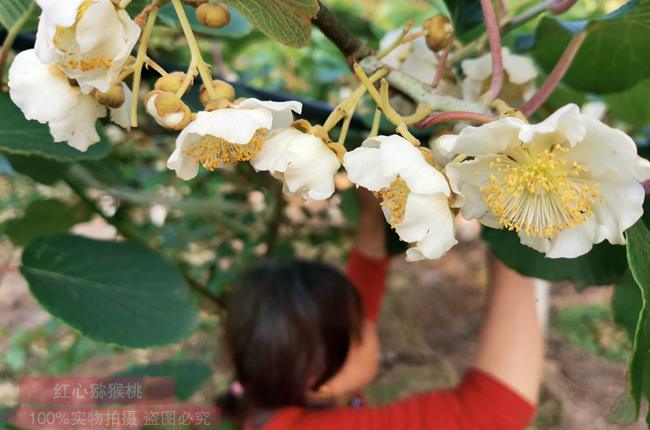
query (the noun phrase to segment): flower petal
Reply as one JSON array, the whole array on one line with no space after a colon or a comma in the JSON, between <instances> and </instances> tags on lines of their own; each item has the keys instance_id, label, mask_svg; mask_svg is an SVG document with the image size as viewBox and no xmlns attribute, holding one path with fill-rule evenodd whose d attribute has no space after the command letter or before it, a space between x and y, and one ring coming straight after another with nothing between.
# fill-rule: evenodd
<instances>
[{"instance_id":1,"label":"flower petal","mask_svg":"<svg viewBox=\"0 0 650 430\"><path fill-rule=\"evenodd\" d=\"M406 261L416 261L424 259L432 259L440 257L458 242L455 238L453 216L447 204L447 200L442 196L438 195L438 200L434 207L434 211L430 218L431 224L430 228L426 235L418 242L416 246L407 250Z\"/></svg>"},{"instance_id":2,"label":"flower petal","mask_svg":"<svg viewBox=\"0 0 650 430\"><path fill-rule=\"evenodd\" d=\"M199 164L197 160L193 157L186 155L186 151L192 147L195 144L200 141L201 137L190 129L193 123L191 123L177 137L175 149L167 161L167 165L168 169L176 171L176 174L180 179L187 180L193 179L198 174Z\"/></svg>"},{"instance_id":3,"label":"flower petal","mask_svg":"<svg viewBox=\"0 0 650 430\"><path fill-rule=\"evenodd\" d=\"M64 118L77 103L78 98L81 94L77 88L71 86L65 76L51 73L48 66L42 64L37 57L34 50L29 50L19 53L15 58L9 71L9 78L10 96L12 100L23 112L28 120L36 120L43 123Z\"/></svg>"},{"instance_id":4,"label":"flower petal","mask_svg":"<svg viewBox=\"0 0 650 430\"><path fill-rule=\"evenodd\" d=\"M525 124L521 127L521 131L518 136L523 142L528 143L532 142L537 135L549 134L556 133L566 139L571 146L575 146L576 144L584 139L586 132L585 124L583 120L584 116L580 114L578 106L574 104L569 104L564 106L556 111L543 121L537 124Z\"/></svg>"},{"instance_id":5,"label":"flower petal","mask_svg":"<svg viewBox=\"0 0 650 430\"><path fill-rule=\"evenodd\" d=\"M546 257L551 258L575 258L585 254L590 251L596 241L595 236L597 228L597 224L594 218L590 218L589 220L573 228L564 229L552 238L550 248L546 253Z\"/></svg>"},{"instance_id":6,"label":"flower petal","mask_svg":"<svg viewBox=\"0 0 650 430\"><path fill-rule=\"evenodd\" d=\"M238 104L238 108L246 109L265 108L271 111L273 116L272 129L279 129L288 128L293 122L293 112L300 115L302 111L302 103L295 101L278 102L272 101L263 101L253 98L249 98Z\"/></svg>"},{"instance_id":7,"label":"flower petal","mask_svg":"<svg viewBox=\"0 0 650 430\"><path fill-rule=\"evenodd\" d=\"M381 154L379 148L365 147L361 146L345 154L343 164L348 174L350 181L371 191L377 191L388 186L396 177L396 174L388 175L384 174L381 168Z\"/></svg>"},{"instance_id":8,"label":"flower petal","mask_svg":"<svg viewBox=\"0 0 650 430\"><path fill-rule=\"evenodd\" d=\"M538 74L533 61L529 57L512 54L510 52L507 48L503 48L503 57L504 69L508 76L508 80L513 84L520 85L534 80Z\"/></svg>"},{"instance_id":9,"label":"flower petal","mask_svg":"<svg viewBox=\"0 0 650 430\"><path fill-rule=\"evenodd\" d=\"M67 0L62 2L61 0L36 0L36 2L42 10L42 18L45 18L58 26L65 27L70 27L75 23L78 10L84 0Z\"/></svg>"},{"instance_id":10,"label":"flower petal","mask_svg":"<svg viewBox=\"0 0 650 430\"><path fill-rule=\"evenodd\" d=\"M187 126L188 133L193 133L202 136L209 135L221 138L231 143L238 144L245 144L249 143L258 129L262 129L271 130L273 119L271 112L265 108L256 108L254 109L221 109L209 112L199 112L195 121Z\"/></svg>"},{"instance_id":11,"label":"flower petal","mask_svg":"<svg viewBox=\"0 0 650 430\"><path fill-rule=\"evenodd\" d=\"M92 96L80 94L77 104L70 110L65 118L49 122L50 131L55 141L58 142L66 141L69 145L84 153L91 145L100 141L96 128L96 123L98 119L106 115L106 108L98 104Z\"/></svg>"},{"instance_id":12,"label":"flower petal","mask_svg":"<svg viewBox=\"0 0 650 430\"><path fill-rule=\"evenodd\" d=\"M443 204L443 201L439 195L435 194L420 194L411 192L407 195L404 217L400 223L392 226L404 242L415 242L421 240L431 228L433 220L432 219L437 213L437 206ZM448 205L445 199L444 204Z\"/></svg>"},{"instance_id":13,"label":"flower petal","mask_svg":"<svg viewBox=\"0 0 650 430\"><path fill-rule=\"evenodd\" d=\"M520 145L519 134L522 128L526 124L521 120L516 118L508 117L479 126L465 126L455 140L448 138L443 142L447 151L456 154L475 155L495 153L501 153L510 147Z\"/></svg>"}]
</instances>

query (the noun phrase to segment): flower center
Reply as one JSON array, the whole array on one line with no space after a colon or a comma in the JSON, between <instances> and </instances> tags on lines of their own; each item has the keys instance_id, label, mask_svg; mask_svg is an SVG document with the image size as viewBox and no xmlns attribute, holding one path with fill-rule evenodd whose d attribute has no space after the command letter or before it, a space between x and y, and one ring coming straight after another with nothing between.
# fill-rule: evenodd
<instances>
[{"instance_id":1,"label":"flower center","mask_svg":"<svg viewBox=\"0 0 650 430\"><path fill-rule=\"evenodd\" d=\"M64 57L63 63L61 65L66 68L83 72L88 72L100 68L110 68L112 64L112 59L102 56L96 56L79 53L80 49L76 37L76 26L90 7L96 2L94 1L84 1L78 9L75 24L70 27L57 27L53 40L54 45L60 50Z\"/></svg>"},{"instance_id":2,"label":"flower center","mask_svg":"<svg viewBox=\"0 0 650 430\"><path fill-rule=\"evenodd\" d=\"M411 192L406 183L403 179L398 176L389 186L378 191L377 194L381 201L381 205L390 210L390 219L389 221L391 225L398 225L403 220L405 212L407 198L410 192Z\"/></svg>"},{"instance_id":3,"label":"flower center","mask_svg":"<svg viewBox=\"0 0 650 430\"><path fill-rule=\"evenodd\" d=\"M217 169L223 164L234 164L241 161L249 161L258 153L261 148L263 140L267 134L268 130L260 128L255 133L251 141L245 144L237 144L231 143L219 137L208 135L202 137L200 142L185 150L185 154L194 158L206 169L211 171Z\"/></svg>"},{"instance_id":4,"label":"flower center","mask_svg":"<svg viewBox=\"0 0 650 430\"><path fill-rule=\"evenodd\" d=\"M508 229L523 232L533 237L550 238L563 229L571 228L588 220L593 214L592 205L601 198L598 184L594 183L589 170L576 162L570 163L559 157L555 151L566 152L567 148L557 146L536 156L526 156L521 163L509 157L499 157L490 165L497 170L481 189L485 201L490 209L498 218L499 223Z\"/></svg>"}]
</instances>

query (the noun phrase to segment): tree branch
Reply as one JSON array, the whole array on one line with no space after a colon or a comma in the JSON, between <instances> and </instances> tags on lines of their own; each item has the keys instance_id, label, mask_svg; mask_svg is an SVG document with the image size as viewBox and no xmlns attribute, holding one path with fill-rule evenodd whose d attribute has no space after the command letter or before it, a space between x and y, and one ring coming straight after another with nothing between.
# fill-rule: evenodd
<instances>
[{"instance_id":1,"label":"tree branch","mask_svg":"<svg viewBox=\"0 0 650 430\"><path fill-rule=\"evenodd\" d=\"M353 34L325 5L319 1L320 10L312 21L329 40L333 42L346 58L350 66L364 58L372 54L372 50L362 41Z\"/></svg>"}]
</instances>

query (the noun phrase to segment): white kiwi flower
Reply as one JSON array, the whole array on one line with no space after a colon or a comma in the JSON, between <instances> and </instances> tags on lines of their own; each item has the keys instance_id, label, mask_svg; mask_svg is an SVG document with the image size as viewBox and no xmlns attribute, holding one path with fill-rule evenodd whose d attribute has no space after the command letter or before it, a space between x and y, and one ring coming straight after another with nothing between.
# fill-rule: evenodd
<instances>
[{"instance_id":1,"label":"white kiwi flower","mask_svg":"<svg viewBox=\"0 0 650 430\"><path fill-rule=\"evenodd\" d=\"M48 125L55 142L66 142L71 146L81 151L86 151L91 145L100 141L96 128L96 123L99 118L106 116L107 112L106 108L98 103L93 96L82 93L78 87L71 85L67 77L55 66L43 65L36 56L34 50L28 50L18 54L13 62L9 72L9 80L10 96L12 100L23 112L27 119L37 121ZM119 117L119 110L115 110L115 115Z\"/></svg>"},{"instance_id":2,"label":"white kiwi flower","mask_svg":"<svg viewBox=\"0 0 650 430\"><path fill-rule=\"evenodd\" d=\"M538 73L532 60L528 57L512 54L508 48L502 48L502 53L505 79L499 98L511 104L516 104L530 97L535 92L534 81ZM465 77L461 85L464 99L468 101L476 101L489 89L492 73L492 58L490 52L479 57L462 61L461 66Z\"/></svg>"},{"instance_id":3,"label":"white kiwi flower","mask_svg":"<svg viewBox=\"0 0 650 430\"><path fill-rule=\"evenodd\" d=\"M438 258L457 243L454 232L454 216L449 206L450 188L443 174L427 161L423 153L399 135L370 137L358 148L344 155L344 166L347 171L349 179L355 184L377 193L386 219L403 241L416 244L407 251L407 261Z\"/></svg>"},{"instance_id":4,"label":"white kiwi flower","mask_svg":"<svg viewBox=\"0 0 650 430\"><path fill-rule=\"evenodd\" d=\"M249 161L260 151L263 142L271 129L288 127L293 121L293 112L300 113L302 108L301 103L295 101L281 102L260 101L256 99L246 99L227 108L199 112L194 120L187 125L177 138L176 147L167 163L168 168L175 171L179 178L189 180L196 176L200 165L209 170L214 170L228 164L234 164L241 161Z\"/></svg>"},{"instance_id":5,"label":"white kiwi flower","mask_svg":"<svg viewBox=\"0 0 650 430\"><path fill-rule=\"evenodd\" d=\"M141 31L139 26L130 18L126 11L120 9L110 0L36 0L43 11L40 18L35 47L38 58L45 64L57 64L69 78L77 80L82 92L89 94L94 88L104 93L117 81L123 67L139 37Z\"/></svg>"},{"instance_id":6,"label":"white kiwi flower","mask_svg":"<svg viewBox=\"0 0 650 430\"><path fill-rule=\"evenodd\" d=\"M299 129L292 127L272 131L263 144L260 151L252 158L251 165L258 171L267 171L284 182L284 189L286 193L316 200L324 200L330 197L335 191L334 177L340 167L339 159L335 153L322 138Z\"/></svg>"},{"instance_id":7,"label":"white kiwi flower","mask_svg":"<svg viewBox=\"0 0 650 430\"><path fill-rule=\"evenodd\" d=\"M429 84L434 80L439 63L437 55L427 46L424 35L409 42L400 45L383 58L382 62L390 67L401 71L415 78L424 83ZM434 91L437 94L457 97L461 97L461 91L455 81L443 78ZM400 35L402 31L399 29L388 32L380 41L380 50L388 48ZM421 32L423 28L417 27L412 30L413 33Z\"/></svg>"},{"instance_id":8,"label":"white kiwi flower","mask_svg":"<svg viewBox=\"0 0 650 430\"><path fill-rule=\"evenodd\" d=\"M613 244L625 244L624 231L635 223L643 214L644 189L640 182L650 178L650 162L638 156L634 141L622 131L611 128L592 116L582 113L576 105L571 104L563 107L539 124L531 125L517 118L505 118L477 127L467 126L457 135L442 136L437 143L450 154L462 154L466 161L455 161L447 165L445 169L453 191L458 194L454 204L466 219L478 219L482 224L495 228L504 228L517 231L522 243L539 251L551 258L573 258L587 253L593 245L606 240Z\"/></svg>"}]
</instances>

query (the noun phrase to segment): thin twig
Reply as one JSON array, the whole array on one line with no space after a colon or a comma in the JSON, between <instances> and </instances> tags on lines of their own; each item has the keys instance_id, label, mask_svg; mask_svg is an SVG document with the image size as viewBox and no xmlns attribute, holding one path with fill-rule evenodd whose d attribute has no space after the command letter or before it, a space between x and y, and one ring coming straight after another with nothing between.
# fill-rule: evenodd
<instances>
[{"instance_id":1,"label":"thin twig","mask_svg":"<svg viewBox=\"0 0 650 430\"><path fill-rule=\"evenodd\" d=\"M527 118L531 115L545 102L555 89L562 79L571 65L576 55L587 36L588 32L584 31L575 35L571 40L557 63L552 71L548 76L546 80L533 96L522 106L521 111Z\"/></svg>"},{"instance_id":2,"label":"thin twig","mask_svg":"<svg viewBox=\"0 0 650 430\"><path fill-rule=\"evenodd\" d=\"M555 0L552 5L549 9L552 13L557 15L563 13L567 11L577 3L577 0Z\"/></svg>"},{"instance_id":3,"label":"thin twig","mask_svg":"<svg viewBox=\"0 0 650 430\"><path fill-rule=\"evenodd\" d=\"M348 29L320 0L319 3L320 9L312 21L329 40L333 42L346 58L350 66L364 58L372 54L371 49Z\"/></svg>"},{"instance_id":4,"label":"thin twig","mask_svg":"<svg viewBox=\"0 0 650 430\"><path fill-rule=\"evenodd\" d=\"M650 195L650 180L648 181L646 181L642 184L644 188L646 195Z\"/></svg>"},{"instance_id":5,"label":"thin twig","mask_svg":"<svg viewBox=\"0 0 650 430\"><path fill-rule=\"evenodd\" d=\"M482 114L471 112L460 112L442 112L432 115L421 121L415 125L418 128L425 128L438 123L450 121L463 121L481 123L487 123L496 120L497 118L491 115Z\"/></svg>"},{"instance_id":6,"label":"thin twig","mask_svg":"<svg viewBox=\"0 0 650 430\"><path fill-rule=\"evenodd\" d=\"M492 75L490 87L487 93L482 96L483 101L487 103L491 102L497 97L503 87L504 73L501 41L500 34L500 27L494 9L493 5L491 0L480 0L486 26L488 38L490 46L492 59Z\"/></svg>"}]
</instances>

